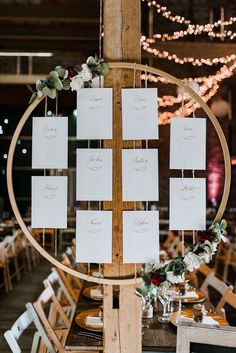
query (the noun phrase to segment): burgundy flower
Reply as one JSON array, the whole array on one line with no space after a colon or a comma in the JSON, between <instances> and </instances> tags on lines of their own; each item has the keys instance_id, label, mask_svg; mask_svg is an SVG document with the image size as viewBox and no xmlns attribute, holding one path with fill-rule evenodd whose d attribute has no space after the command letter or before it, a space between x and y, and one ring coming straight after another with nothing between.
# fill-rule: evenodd
<instances>
[{"instance_id":1,"label":"burgundy flower","mask_svg":"<svg viewBox=\"0 0 236 353\"><path fill-rule=\"evenodd\" d=\"M153 285L158 286L162 283L162 279L159 273L153 273L150 277L150 281Z\"/></svg>"},{"instance_id":2,"label":"burgundy flower","mask_svg":"<svg viewBox=\"0 0 236 353\"><path fill-rule=\"evenodd\" d=\"M74 66L69 66L68 68L67 66L68 74L68 78L70 78L70 79L77 75L79 73L72 67Z\"/></svg>"},{"instance_id":3,"label":"burgundy flower","mask_svg":"<svg viewBox=\"0 0 236 353\"><path fill-rule=\"evenodd\" d=\"M214 243L215 235L208 231L198 231L197 233L197 237L199 242L205 242L203 241L207 240L212 243L213 241Z\"/></svg>"}]
</instances>

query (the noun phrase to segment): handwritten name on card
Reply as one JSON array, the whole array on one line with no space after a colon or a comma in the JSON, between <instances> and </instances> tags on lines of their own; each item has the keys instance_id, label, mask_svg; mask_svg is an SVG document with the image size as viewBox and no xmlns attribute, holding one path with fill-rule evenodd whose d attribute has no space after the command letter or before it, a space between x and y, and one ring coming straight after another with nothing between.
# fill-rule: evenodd
<instances>
[{"instance_id":1,"label":"handwritten name on card","mask_svg":"<svg viewBox=\"0 0 236 353\"><path fill-rule=\"evenodd\" d=\"M170 146L170 169L200 170L204 170L206 167L206 119L200 118L192 119L194 118L172 118L171 121Z\"/></svg>"},{"instance_id":2,"label":"handwritten name on card","mask_svg":"<svg viewBox=\"0 0 236 353\"><path fill-rule=\"evenodd\" d=\"M206 182L205 178L170 178L170 229L175 230L204 230L206 227Z\"/></svg>"},{"instance_id":3,"label":"handwritten name on card","mask_svg":"<svg viewBox=\"0 0 236 353\"><path fill-rule=\"evenodd\" d=\"M33 120L32 145L32 168L43 169L64 169L68 167L68 117L34 117Z\"/></svg>"},{"instance_id":4,"label":"handwritten name on card","mask_svg":"<svg viewBox=\"0 0 236 353\"><path fill-rule=\"evenodd\" d=\"M67 176L32 176L32 228L67 228Z\"/></svg>"},{"instance_id":5,"label":"handwritten name on card","mask_svg":"<svg viewBox=\"0 0 236 353\"><path fill-rule=\"evenodd\" d=\"M77 197L77 200L92 201L112 201L112 149L77 149L77 170L76 185L77 189L76 193Z\"/></svg>"},{"instance_id":6,"label":"handwritten name on card","mask_svg":"<svg viewBox=\"0 0 236 353\"><path fill-rule=\"evenodd\" d=\"M76 211L76 262L95 263L112 263L112 211Z\"/></svg>"},{"instance_id":7,"label":"handwritten name on card","mask_svg":"<svg viewBox=\"0 0 236 353\"><path fill-rule=\"evenodd\" d=\"M122 150L122 193L123 201L154 201L158 200L158 149L128 149L126 150Z\"/></svg>"},{"instance_id":8,"label":"handwritten name on card","mask_svg":"<svg viewBox=\"0 0 236 353\"><path fill-rule=\"evenodd\" d=\"M150 139L158 139L158 124L157 101L157 88L147 88L145 89L139 88L137 89L122 89L122 118L123 140Z\"/></svg>"},{"instance_id":9,"label":"handwritten name on card","mask_svg":"<svg viewBox=\"0 0 236 353\"><path fill-rule=\"evenodd\" d=\"M77 92L77 139L83 140L84 139L88 140L93 139L112 139L112 88L85 88Z\"/></svg>"},{"instance_id":10,"label":"handwritten name on card","mask_svg":"<svg viewBox=\"0 0 236 353\"><path fill-rule=\"evenodd\" d=\"M159 261L159 211L123 211L123 263L144 263L151 262L151 263Z\"/></svg>"}]
</instances>

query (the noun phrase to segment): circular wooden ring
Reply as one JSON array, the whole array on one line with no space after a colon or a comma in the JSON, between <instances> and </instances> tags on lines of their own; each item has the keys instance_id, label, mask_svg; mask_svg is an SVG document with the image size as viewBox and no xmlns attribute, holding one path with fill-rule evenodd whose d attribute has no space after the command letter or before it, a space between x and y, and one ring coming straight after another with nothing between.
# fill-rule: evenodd
<instances>
[{"instance_id":1,"label":"circular wooden ring","mask_svg":"<svg viewBox=\"0 0 236 353\"><path fill-rule=\"evenodd\" d=\"M16 202L13 185L12 171L14 154L17 142L23 127L36 107L46 97L44 97L35 100L27 109L23 115L17 126L11 141L8 155L7 168L7 185L10 202L15 216L23 232L31 243L41 255L54 265L73 276L78 277L84 280L94 282L99 284L120 285L140 284L143 278L133 278L129 279L115 278L99 278L88 275L75 270L68 267L56 259L40 246L38 242L34 238L25 223L21 215ZM221 144L224 159L225 173L225 179L222 199L217 213L214 222L220 220L223 215L229 195L231 176L231 170L230 157L226 140L220 125L216 117L207 105L194 90L175 77L163 71L145 65L122 62L114 62L109 64L110 69L129 69L147 72L161 76L167 79L171 82L181 87L188 92L191 97L197 101L210 119L216 131Z\"/></svg>"}]
</instances>

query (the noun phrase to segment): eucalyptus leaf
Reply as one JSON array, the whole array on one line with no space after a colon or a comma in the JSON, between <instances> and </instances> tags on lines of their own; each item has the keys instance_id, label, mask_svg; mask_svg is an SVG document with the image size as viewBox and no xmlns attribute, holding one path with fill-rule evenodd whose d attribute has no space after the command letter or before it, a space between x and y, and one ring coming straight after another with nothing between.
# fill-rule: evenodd
<instances>
[{"instance_id":1,"label":"eucalyptus leaf","mask_svg":"<svg viewBox=\"0 0 236 353\"><path fill-rule=\"evenodd\" d=\"M27 85L28 90L33 94L34 92L35 94L35 92L31 86L29 85Z\"/></svg>"},{"instance_id":2,"label":"eucalyptus leaf","mask_svg":"<svg viewBox=\"0 0 236 353\"><path fill-rule=\"evenodd\" d=\"M55 69L55 70L59 75L59 77L64 78L66 78L68 75L68 71L61 66L57 66Z\"/></svg>"},{"instance_id":3,"label":"eucalyptus leaf","mask_svg":"<svg viewBox=\"0 0 236 353\"><path fill-rule=\"evenodd\" d=\"M107 63L103 62L101 64L101 74L102 76L106 76L109 72L109 65Z\"/></svg>"},{"instance_id":4,"label":"eucalyptus leaf","mask_svg":"<svg viewBox=\"0 0 236 353\"><path fill-rule=\"evenodd\" d=\"M54 81L55 88L58 90L62 90L63 89L63 85L61 80L59 78L57 79L52 80Z\"/></svg>"},{"instance_id":5,"label":"eucalyptus leaf","mask_svg":"<svg viewBox=\"0 0 236 353\"><path fill-rule=\"evenodd\" d=\"M97 64L97 62L95 58L91 56L87 59L86 64L89 66L96 66Z\"/></svg>"},{"instance_id":6,"label":"eucalyptus leaf","mask_svg":"<svg viewBox=\"0 0 236 353\"><path fill-rule=\"evenodd\" d=\"M49 74L49 79L55 78L59 78L59 75L57 71L51 71Z\"/></svg>"}]
</instances>

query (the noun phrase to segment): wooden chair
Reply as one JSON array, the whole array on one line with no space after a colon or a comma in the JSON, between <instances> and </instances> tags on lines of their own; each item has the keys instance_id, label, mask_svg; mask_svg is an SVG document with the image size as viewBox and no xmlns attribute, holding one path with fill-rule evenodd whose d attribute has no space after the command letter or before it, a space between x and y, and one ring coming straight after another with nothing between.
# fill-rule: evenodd
<instances>
[{"instance_id":1,"label":"wooden chair","mask_svg":"<svg viewBox=\"0 0 236 353\"><path fill-rule=\"evenodd\" d=\"M41 294L37 300L33 305L40 319L49 338L52 342L55 350L59 353L65 353L64 346L66 337L70 326L70 322L57 299L55 294L50 284ZM64 326L57 327L54 323L60 322ZM47 317L46 312L49 308L49 314ZM54 319L57 318L57 320Z\"/></svg>"},{"instance_id":2,"label":"wooden chair","mask_svg":"<svg viewBox=\"0 0 236 353\"><path fill-rule=\"evenodd\" d=\"M3 287L4 285L5 291L6 292L10 292L8 291L12 290L12 284L10 275L9 264L5 248L6 248L8 242L8 238L6 236L2 242L0 242L0 268L2 269L3 275L3 283L1 283L0 287Z\"/></svg>"},{"instance_id":3,"label":"wooden chair","mask_svg":"<svg viewBox=\"0 0 236 353\"><path fill-rule=\"evenodd\" d=\"M217 351L216 346L236 348L236 328L227 326L213 327L208 325L204 325L193 322L188 322L180 318L178 322L177 333L177 342L176 353L191 353L190 347L191 343L196 344L200 344L213 346L213 352Z\"/></svg>"},{"instance_id":4,"label":"wooden chair","mask_svg":"<svg viewBox=\"0 0 236 353\"><path fill-rule=\"evenodd\" d=\"M71 275L69 273L65 273L64 271L59 268L57 268L57 270L69 293L72 298L74 303L77 304L77 302L79 297L82 286L82 281L78 278ZM62 254L62 259L61 261L62 263L70 268L73 268L71 262L66 254Z\"/></svg>"},{"instance_id":5,"label":"wooden chair","mask_svg":"<svg viewBox=\"0 0 236 353\"><path fill-rule=\"evenodd\" d=\"M199 282L199 278L200 276L204 277L204 280L208 275L209 273L213 272L213 269L208 266L209 265L203 264L199 267L199 268L192 272L189 277L190 277L190 281L196 289L200 287Z\"/></svg>"},{"instance_id":6,"label":"wooden chair","mask_svg":"<svg viewBox=\"0 0 236 353\"><path fill-rule=\"evenodd\" d=\"M209 289L209 287L211 287L221 295L219 296L224 296L224 295L229 288L225 283L215 276L215 275L214 271L211 271L208 275L200 288L201 292L203 292L208 300L212 302L212 300L210 300ZM216 305L216 303L212 303L215 305Z\"/></svg>"},{"instance_id":7,"label":"wooden chair","mask_svg":"<svg viewBox=\"0 0 236 353\"><path fill-rule=\"evenodd\" d=\"M176 239L179 238L177 234L176 236L172 231L169 231L167 235L167 237L165 241L162 246L162 250L163 249L168 252L169 250L172 246L175 241L176 243Z\"/></svg>"},{"instance_id":8,"label":"wooden chair","mask_svg":"<svg viewBox=\"0 0 236 353\"><path fill-rule=\"evenodd\" d=\"M26 306L26 310L16 321L13 325L10 330L6 331L4 334L5 339L7 340L8 344L11 349L13 353L21 353L22 351L18 343L19 339L25 330L26 330L33 322L37 330L34 336L32 345L31 349L31 353L35 353L37 352L42 353L42 347L46 348L48 353L56 353L36 313L31 303L27 303ZM38 351L40 345L42 346Z\"/></svg>"},{"instance_id":9,"label":"wooden chair","mask_svg":"<svg viewBox=\"0 0 236 353\"><path fill-rule=\"evenodd\" d=\"M232 308L236 309L236 295L233 291L232 287L228 287L228 288L225 292L221 299L216 307L216 312L224 316L225 319L227 319L226 316L227 316L225 312L224 306L227 304L229 304Z\"/></svg>"},{"instance_id":10,"label":"wooden chair","mask_svg":"<svg viewBox=\"0 0 236 353\"><path fill-rule=\"evenodd\" d=\"M231 246L229 242L226 243L222 242L221 242L218 247L218 249L215 258L215 263L214 268L216 275L226 283L227 281L229 268L232 250L231 252Z\"/></svg>"},{"instance_id":11,"label":"wooden chair","mask_svg":"<svg viewBox=\"0 0 236 353\"><path fill-rule=\"evenodd\" d=\"M52 253L54 253L55 239L55 231L56 230L47 228L43 229L35 228L31 230L36 240L40 243L42 243L43 233L45 236L45 247L49 248L50 249Z\"/></svg>"},{"instance_id":12,"label":"wooden chair","mask_svg":"<svg viewBox=\"0 0 236 353\"><path fill-rule=\"evenodd\" d=\"M64 283L56 269L57 268L51 268L52 271L47 278L43 281L43 282L46 289L50 284L53 288L57 285L57 292L56 296L66 314L70 321L72 321L74 313L76 306Z\"/></svg>"}]
</instances>

